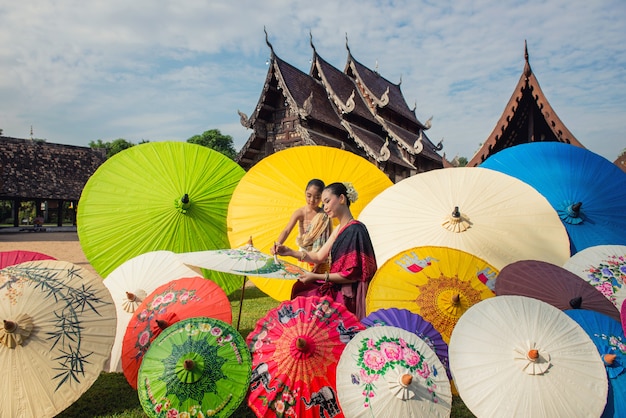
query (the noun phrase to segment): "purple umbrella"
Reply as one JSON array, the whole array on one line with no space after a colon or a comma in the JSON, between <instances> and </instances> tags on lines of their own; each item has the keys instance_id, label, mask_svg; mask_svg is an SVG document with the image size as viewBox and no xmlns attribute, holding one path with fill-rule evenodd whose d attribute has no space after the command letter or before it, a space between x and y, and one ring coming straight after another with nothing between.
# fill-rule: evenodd
<instances>
[{"instance_id":1,"label":"purple umbrella","mask_svg":"<svg viewBox=\"0 0 626 418\"><path fill-rule=\"evenodd\" d=\"M449 379L452 379L449 368L448 355L448 346L443 339L440 333L434 328L432 324L424 319L418 314L412 312L406 309L390 308L376 310L361 320L362 324L369 328L373 326L394 326L406 330L415 334L427 344L435 353L445 368Z\"/></svg>"}]
</instances>

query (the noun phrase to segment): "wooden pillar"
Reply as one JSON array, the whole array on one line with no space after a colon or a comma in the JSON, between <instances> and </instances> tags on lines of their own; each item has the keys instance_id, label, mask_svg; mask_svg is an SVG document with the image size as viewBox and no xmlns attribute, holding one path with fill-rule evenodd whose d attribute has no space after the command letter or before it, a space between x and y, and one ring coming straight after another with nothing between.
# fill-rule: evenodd
<instances>
[{"instance_id":1,"label":"wooden pillar","mask_svg":"<svg viewBox=\"0 0 626 418\"><path fill-rule=\"evenodd\" d=\"M64 201L62 200L57 200L57 226L60 227L63 225L63 215Z\"/></svg>"},{"instance_id":2,"label":"wooden pillar","mask_svg":"<svg viewBox=\"0 0 626 418\"><path fill-rule=\"evenodd\" d=\"M13 227L18 227L20 226L19 211L20 201L17 199L13 199L12 202Z\"/></svg>"}]
</instances>

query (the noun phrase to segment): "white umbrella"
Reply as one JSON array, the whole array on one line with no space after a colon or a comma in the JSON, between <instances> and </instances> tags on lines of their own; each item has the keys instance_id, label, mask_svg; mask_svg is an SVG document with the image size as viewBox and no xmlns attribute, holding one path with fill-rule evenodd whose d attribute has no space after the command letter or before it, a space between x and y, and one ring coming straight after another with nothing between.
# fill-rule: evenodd
<instances>
[{"instance_id":1,"label":"white umbrella","mask_svg":"<svg viewBox=\"0 0 626 418\"><path fill-rule=\"evenodd\" d=\"M458 391L466 406L477 416L528 417L600 417L607 401L608 383L604 365L593 342L580 326L559 309L539 300L522 296L498 296L483 301L473 306L460 318L453 331L449 345L450 368Z\"/></svg>"},{"instance_id":2,"label":"white umbrella","mask_svg":"<svg viewBox=\"0 0 626 418\"><path fill-rule=\"evenodd\" d=\"M144 298L160 286L176 279L199 276L196 272L181 262L174 252L162 250L145 253L127 260L112 271L103 282L110 292L114 300L117 314L117 329L109 363L107 368L109 372L122 372L121 360L122 344L127 326L136 308L140 305Z\"/></svg>"},{"instance_id":3,"label":"white umbrella","mask_svg":"<svg viewBox=\"0 0 626 418\"><path fill-rule=\"evenodd\" d=\"M446 417L450 415L452 397L450 385L444 367L435 353L423 340L413 333L397 327L387 326L370 327L358 333L346 346L337 365L337 393L341 407L345 417L432 417Z\"/></svg>"},{"instance_id":4,"label":"white umbrella","mask_svg":"<svg viewBox=\"0 0 626 418\"><path fill-rule=\"evenodd\" d=\"M611 301L616 307L619 310L626 299L626 245L598 245L596 246L588 247L576 253L563 264L564 268L581 277L592 285Z\"/></svg>"},{"instance_id":5,"label":"white umbrella","mask_svg":"<svg viewBox=\"0 0 626 418\"><path fill-rule=\"evenodd\" d=\"M4 268L0 272L0 317L5 322L0 332L0 367L4 372L0 389L0 417L53 417L75 402L98 378L109 355L115 332L115 308L110 294L102 283L101 279L80 266L64 261L47 260L28 262Z\"/></svg>"},{"instance_id":6,"label":"white umbrella","mask_svg":"<svg viewBox=\"0 0 626 418\"><path fill-rule=\"evenodd\" d=\"M362 211L359 218L367 227L374 246L378 265L382 266L390 258L408 248L431 245L452 248L468 252L486 261L499 270L509 263L524 259L534 259L562 265L570 256L568 235L557 213L546 199L533 188L520 180L499 172L477 167L464 167L428 171L405 179L386 189L374 198Z\"/></svg>"}]
</instances>

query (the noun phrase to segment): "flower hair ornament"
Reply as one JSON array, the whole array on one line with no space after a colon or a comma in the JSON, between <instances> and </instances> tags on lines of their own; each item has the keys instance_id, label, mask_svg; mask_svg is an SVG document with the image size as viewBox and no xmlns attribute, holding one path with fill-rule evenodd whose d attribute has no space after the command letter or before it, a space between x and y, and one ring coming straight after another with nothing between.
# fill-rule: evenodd
<instances>
[{"instance_id":1,"label":"flower hair ornament","mask_svg":"<svg viewBox=\"0 0 626 418\"><path fill-rule=\"evenodd\" d=\"M354 186L349 182L343 182L343 183L346 188L346 194L350 202L350 203L354 203L358 198L358 194L354 188Z\"/></svg>"}]
</instances>

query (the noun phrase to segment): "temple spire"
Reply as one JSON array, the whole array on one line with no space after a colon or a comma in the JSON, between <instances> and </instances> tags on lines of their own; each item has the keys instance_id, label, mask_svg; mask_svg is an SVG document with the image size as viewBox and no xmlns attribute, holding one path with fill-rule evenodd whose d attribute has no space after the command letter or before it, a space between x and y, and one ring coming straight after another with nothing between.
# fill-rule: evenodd
<instances>
[{"instance_id":1,"label":"temple spire","mask_svg":"<svg viewBox=\"0 0 626 418\"><path fill-rule=\"evenodd\" d=\"M532 73L532 71L529 62L529 57L527 45L527 41L525 39L524 44L524 52L525 64L523 73L527 79Z\"/></svg>"},{"instance_id":2,"label":"temple spire","mask_svg":"<svg viewBox=\"0 0 626 418\"><path fill-rule=\"evenodd\" d=\"M345 45L347 50L350 56L351 54L351 53L348 42L348 36L346 31L345 36L345 42L346 40Z\"/></svg>"},{"instance_id":3,"label":"temple spire","mask_svg":"<svg viewBox=\"0 0 626 418\"><path fill-rule=\"evenodd\" d=\"M313 50L315 56L316 54L317 56L316 49L313 43L312 33L311 31L309 32L310 38L310 45Z\"/></svg>"},{"instance_id":4,"label":"temple spire","mask_svg":"<svg viewBox=\"0 0 626 418\"><path fill-rule=\"evenodd\" d=\"M271 50L272 58L275 55L272 44L269 41L268 37L268 33L264 25L265 39L266 43L270 49Z\"/></svg>"}]
</instances>

